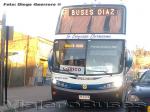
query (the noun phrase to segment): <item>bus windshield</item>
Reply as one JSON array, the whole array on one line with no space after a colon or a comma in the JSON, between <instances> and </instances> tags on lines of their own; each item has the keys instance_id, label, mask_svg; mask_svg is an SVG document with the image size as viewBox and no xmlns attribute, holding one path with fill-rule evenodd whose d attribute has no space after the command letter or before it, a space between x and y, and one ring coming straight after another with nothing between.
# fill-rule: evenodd
<instances>
[{"instance_id":1,"label":"bus windshield","mask_svg":"<svg viewBox=\"0 0 150 112\"><path fill-rule=\"evenodd\" d=\"M124 6L120 5L102 5L90 6L86 5L88 6L80 6L64 7L61 12L56 31L56 34L95 34L95 33L100 34L125 34L125 17L126 11Z\"/></svg>"},{"instance_id":2,"label":"bus windshield","mask_svg":"<svg viewBox=\"0 0 150 112\"><path fill-rule=\"evenodd\" d=\"M81 40L75 40L71 39L69 40L55 40L54 45L54 59L53 70L59 72L66 73L71 74L69 73L78 74L84 74L88 75L97 74L112 74L119 73L121 72L123 68L124 44L124 40L105 40L107 39L100 40L96 39L92 40L93 39Z\"/></svg>"}]
</instances>

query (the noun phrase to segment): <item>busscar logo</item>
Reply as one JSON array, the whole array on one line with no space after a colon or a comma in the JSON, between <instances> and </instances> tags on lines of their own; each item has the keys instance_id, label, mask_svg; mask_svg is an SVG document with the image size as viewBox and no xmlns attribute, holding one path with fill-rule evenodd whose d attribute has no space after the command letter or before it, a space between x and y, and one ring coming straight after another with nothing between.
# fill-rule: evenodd
<instances>
[{"instance_id":1,"label":"busscar logo","mask_svg":"<svg viewBox=\"0 0 150 112\"><path fill-rule=\"evenodd\" d=\"M85 84L83 84L82 87L84 90L87 89L87 85Z\"/></svg>"}]
</instances>

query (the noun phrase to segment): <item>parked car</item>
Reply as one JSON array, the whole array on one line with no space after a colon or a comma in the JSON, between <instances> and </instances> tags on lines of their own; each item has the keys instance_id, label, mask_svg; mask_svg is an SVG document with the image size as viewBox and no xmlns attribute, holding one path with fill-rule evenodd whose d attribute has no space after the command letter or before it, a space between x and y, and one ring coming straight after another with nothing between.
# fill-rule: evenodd
<instances>
[{"instance_id":1,"label":"parked car","mask_svg":"<svg viewBox=\"0 0 150 112\"><path fill-rule=\"evenodd\" d=\"M142 69L138 71L137 76L139 78L142 76L145 71L150 70L148 69Z\"/></svg>"},{"instance_id":2,"label":"parked car","mask_svg":"<svg viewBox=\"0 0 150 112\"><path fill-rule=\"evenodd\" d=\"M137 80L135 80L131 83L131 87L128 90L126 100L125 102L126 106L126 110L129 112L137 112L138 109L138 112L150 112L150 70L146 70L148 71L145 71L141 77Z\"/></svg>"}]
</instances>

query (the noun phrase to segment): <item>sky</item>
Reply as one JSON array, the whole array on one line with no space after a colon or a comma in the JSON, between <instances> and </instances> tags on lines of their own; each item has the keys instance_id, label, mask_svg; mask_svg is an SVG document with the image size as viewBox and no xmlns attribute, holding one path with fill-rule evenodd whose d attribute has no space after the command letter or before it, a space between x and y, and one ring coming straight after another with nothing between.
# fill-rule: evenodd
<instances>
[{"instance_id":1,"label":"sky","mask_svg":"<svg viewBox=\"0 0 150 112\"><path fill-rule=\"evenodd\" d=\"M59 16L60 10L63 6L72 5L86 4L101 3L101 4L106 3L110 3L108 4L115 3L120 3L126 5L127 11L127 32L128 48L130 49L134 49L137 47L143 47L148 50L150 50L149 42L150 34L149 25L150 27L150 16L149 9L150 11L149 1L147 0L86 0L86 3L82 0L1 0L0 3L0 15L2 15L5 11L7 18L7 25L14 26L14 30L17 32L20 32L34 36L39 36L47 39L52 40L55 38L55 33L57 22ZM35 3L56 3L56 5L57 6L34 6L33 4ZM19 6L17 5L18 3L31 4L33 5L31 6ZM16 4L16 6L7 6L10 4Z\"/></svg>"}]
</instances>

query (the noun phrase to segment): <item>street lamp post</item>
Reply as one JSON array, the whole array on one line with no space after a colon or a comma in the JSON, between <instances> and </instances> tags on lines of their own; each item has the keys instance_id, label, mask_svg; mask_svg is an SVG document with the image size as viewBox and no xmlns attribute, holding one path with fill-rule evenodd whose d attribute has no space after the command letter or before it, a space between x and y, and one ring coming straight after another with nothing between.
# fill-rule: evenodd
<instances>
[{"instance_id":1,"label":"street lamp post","mask_svg":"<svg viewBox=\"0 0 150 112\"><path fill-rule=\"evenodd\" d=\"M1 45L0 60L0 105L3 105L4 96L3 91L4 93L4 73L5 69L4 66L5 52L5 45L6 31L6 16L4 13L2 17L2 22L1 27L2 25L1 34Z\"/></svg>"},{"instance_id":2,"label":"street lamp post","mask_svg":"<svg viewBox=\"0 0 150 112\"><path fill-rule=\"evenodd\" d=\"M9 38L13 35L13 27L6 26L6 15L4 14L3 13L1 25L2 26L1 33L1 43L0 58L0 105L3 105L4 101L4 87L5 89L5 104L7 104L7 83L8 67L8 42ZM5 39L6 41L6 50L5 47ZM5 60L6 58L6 62L4 65Z\"/></svg>"}]
</instances>

